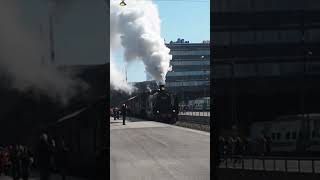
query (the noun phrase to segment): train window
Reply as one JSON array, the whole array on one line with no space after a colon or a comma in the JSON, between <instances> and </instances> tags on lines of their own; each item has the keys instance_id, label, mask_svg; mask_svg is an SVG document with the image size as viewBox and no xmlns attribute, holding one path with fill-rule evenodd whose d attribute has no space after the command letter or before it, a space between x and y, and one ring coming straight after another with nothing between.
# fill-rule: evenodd
<instances>
[{"instance_id":1,"label":"train window","mask_svg":"<svg viewBox=\"0 0 320 180\"><path fill-rule=\"evenodd\" d=\"M292 132L292 139L296 139L296 134L297 136L296 132Z\"/></svg>"},{"instance_id":2,"label":"train window","mask_svg":"<svg viewBox=\"0 0 320 180\"><path fill-rule=\"evenodd\" d=\"M286 138L287 140L290 139L290 132L287 132L286 134Z\"/></svg>"}]
</instances>

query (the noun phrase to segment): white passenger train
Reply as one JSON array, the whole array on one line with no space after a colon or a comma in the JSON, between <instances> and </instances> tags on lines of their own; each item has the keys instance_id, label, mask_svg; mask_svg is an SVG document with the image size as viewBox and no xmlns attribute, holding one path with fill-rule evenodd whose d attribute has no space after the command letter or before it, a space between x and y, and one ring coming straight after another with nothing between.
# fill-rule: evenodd
<instances>
[{"instance_id":1,"label":"white passenger train","mask_svg":"<svg viewBox=\"0 0 320 180\"><path fill-rule=\"evenodd\" d=\"M179 105L182 109L180 110L189 111L210 111L210 97L202 97L204 98L200 98L193 100L189 100L187 104L183 104L183 103Z\"/></svg>"},{"instance_id":2,"label":"white passenger train","mask_svg":"<svg viewBox=\"0 0 320 180\"><path fill-rule=\"evenodd\" d=\"M264 122L256 122L251 125L250 131L250 137L253 139L258 139L264 136L268 136L272 139L271 152L293 152L297 151L298 146L302 143L306 143L306 150L312 152L320 152L320 114L305 114L304 117L301 113L297 115L293 115L283 116L279 117L272 121ZM303 139L302 132L309 132L307 136L307 140ZM302 131L303 128L306 131Z\"/></svg>"}]
</instances>

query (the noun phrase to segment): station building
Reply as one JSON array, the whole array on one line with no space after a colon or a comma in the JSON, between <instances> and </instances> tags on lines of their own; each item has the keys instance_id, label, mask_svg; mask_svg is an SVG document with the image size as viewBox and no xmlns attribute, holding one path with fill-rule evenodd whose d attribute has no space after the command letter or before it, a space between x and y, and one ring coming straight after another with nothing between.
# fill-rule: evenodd
<instances>
[{"instance_id":1,"label":"station building","mask_svg":"<svg viewBox=\"0 0 320 180\"><path fill-rule=\"evenodd\" d=\"M214 55L212 69L213 73L211 82L214 87L215 98L214 103L215 109L214 118L222 129L239 129L247 131L250 124L257 121L272 121L279 116L320 112L320 86L319 82L320 78L320 1L314 0L301 1L295 0L217 0L212 3L211 20L211 34Z\"/></svg>"},{"instance_id":2,"label":"station building","mask_svg":"<svg viewBox=\"0 0 320 180\"><path fill-rule=\"evenodd\" d=\"M181 99L186 101L198 98L210 96L210 41L204 41L201 43L191 43L183 39L179 39L175 42L171 42L165 45L171 50L172 59L171 61L172 71L168 72L166 76L166 87L171 91L177 94Z\"/></svg>"}]
</instances>

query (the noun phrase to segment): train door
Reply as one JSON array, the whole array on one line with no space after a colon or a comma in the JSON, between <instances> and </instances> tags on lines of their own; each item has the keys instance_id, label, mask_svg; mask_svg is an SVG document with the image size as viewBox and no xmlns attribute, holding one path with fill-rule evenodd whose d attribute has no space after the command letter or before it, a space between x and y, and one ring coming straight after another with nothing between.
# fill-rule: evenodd
<instances>
[{"instance_id":1,"label":"train door","mask_svg":"<svg viewBox=\"0 0 320 180\"><path fill-rule=\"evenodd\" d=\"M147 96L146 105L146 114L148 118L151 118L152 116L152 112L153 108L152 99L153 96Z\"/></svg>"},{"instance_id":2,"label":"train door","mask_svg":"<svg viewBox=\"0 0 320 180\"><path fill-rule=\"evenodd\" d=\"M311 131L309 151L318 152L320 151L320 119L316 117L316 118L311 119L310 122L310 127Z\"/></svg>"},{"instance_id":3,"label":"train door","mask_svg":"<svg viewBox=\"0 0 320 180\"><path fill-rule=\"evenodd\" d=\"M293 121L284 121L276 122L273 124L272 145L272 151L277 152L292 152L296 151L297 143L297 141L299 137L299 129L298 127L299 121Z\"/></svg>"}]
</instances>

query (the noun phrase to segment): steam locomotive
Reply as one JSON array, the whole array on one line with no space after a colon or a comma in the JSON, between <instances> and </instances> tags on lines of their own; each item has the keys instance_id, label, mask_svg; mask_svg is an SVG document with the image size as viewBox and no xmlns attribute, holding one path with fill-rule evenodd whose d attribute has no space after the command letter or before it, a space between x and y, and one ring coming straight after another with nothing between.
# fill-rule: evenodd
<instances>
[{"instance_id":1,"label":"steam locomotive","mask_svg":"<svg viewBox=\"0 0 320 180\"><path fill-rule=\"evenodd\" d=\"M134 117L139 117L163 122L168 123L174 123L178 120L179 106L178 100L177 96L170 92L166 90L164 85L160 85L159 90L155 90L148 92L141 93L125 101L125 103L128 107L128 114Z\"/></svg>"}]
</instances>

